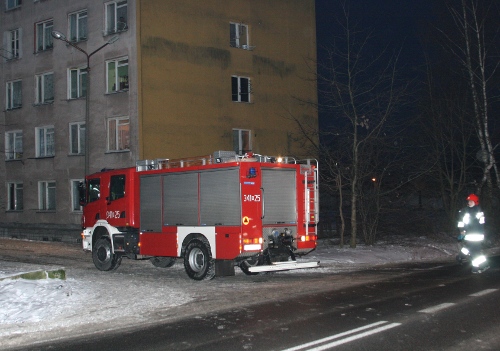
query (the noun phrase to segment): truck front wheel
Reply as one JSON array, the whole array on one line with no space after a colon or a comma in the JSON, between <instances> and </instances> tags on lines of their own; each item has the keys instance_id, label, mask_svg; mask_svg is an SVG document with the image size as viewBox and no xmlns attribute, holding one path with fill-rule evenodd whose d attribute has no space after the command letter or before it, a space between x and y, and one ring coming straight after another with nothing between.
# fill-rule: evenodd
<instances>
[{"instance_id":1,"label":"truck front wheel","mask_svg":"<svg viewBox=\"0 0 500 351\"><path fill-rule=\"evenodd\" d=\"M109 240L105 238L99 238L95 243L92 250L92 256L95 267L99 270L104 271L108 271L116 269L120 265L121 261L121 256L113 255L111 244Z\"/></svg>"},{"instance_id":2,"label":"truck front wheel","mask_svg":"<svg viewBox=\"0 0 500 351\"><path fill-rule=\"evenodd\" d=\"M184 256L184 266L187 274L191 279L198 280L209 280L215 278L215 263L213 258L212 258L208 243L197 240L193 240L187 245Z\"/></svg>"}]
</instances>

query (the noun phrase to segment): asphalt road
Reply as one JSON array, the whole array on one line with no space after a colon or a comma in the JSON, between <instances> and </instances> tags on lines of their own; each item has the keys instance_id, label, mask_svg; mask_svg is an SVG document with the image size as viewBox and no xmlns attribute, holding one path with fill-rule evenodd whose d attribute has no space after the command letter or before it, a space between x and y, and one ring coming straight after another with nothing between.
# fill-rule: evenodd
<instances>
[{"instance_id":1,"label":"asphalt road","mask_svg":"<svg viewBox=\"0 0 500 351\"><path fill-rule=\"evenodd\" d=\"M158 324L147 328L97 333L92 336L40 345L31 350L225 350L284 350L288 351L353 350L500 350L500 256L491 258L491 269L481 275L472 275L468 269L453 264L428 263L419 265L407 264L351 273L351 280L356 281L372 274L385 277L381 280L362 285L294 297L283 293L283 299L219 313L203 314L169 323ZM322 279L326 281L339 278L326 275ZM224 296L220 296L221 308L224 303ZM267 292L264 287L261 292L264 297Z\"/></svg>"}]
</instances>

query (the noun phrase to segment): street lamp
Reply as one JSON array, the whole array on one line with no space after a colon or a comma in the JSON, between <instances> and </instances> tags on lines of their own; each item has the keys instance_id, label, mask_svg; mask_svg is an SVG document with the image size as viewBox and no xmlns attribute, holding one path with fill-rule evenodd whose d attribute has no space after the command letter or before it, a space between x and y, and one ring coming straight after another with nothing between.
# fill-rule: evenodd
<instances>
[{"instance_id":1,"label":"street lamp","mask_svg":"<svg viewBox=\"0 0 500 351\"><path fill-rule=\"evenodd\" d=\"M58 31L54 30L51 34L53 38L63 41L76 49L86 55L87 61L86 74L86 90L85 125L85 160L84 177L89 173L90 147L90 108L89 110L90 102L90 57L108 45L112 44L118 40L120 36L114 36L106 42L101 46L89 54L84 50L75 44L71 42L67 39L65 35Z\"/></svg>"}]
</instances>

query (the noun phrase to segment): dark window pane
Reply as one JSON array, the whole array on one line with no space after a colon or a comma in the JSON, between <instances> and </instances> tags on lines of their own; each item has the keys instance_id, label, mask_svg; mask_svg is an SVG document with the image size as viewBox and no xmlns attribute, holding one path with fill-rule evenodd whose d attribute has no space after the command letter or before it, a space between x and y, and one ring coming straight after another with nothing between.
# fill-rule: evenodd
<instances>
[{"instance_id":1,"label":"dark window pane","mask_svg":"<svg viewBox=\"0 0 500 351\"><path fill-rule=\"evenodd\" d=\"M232 101L239 101L238 81L238 77L233 77L231 78L232 90Z\"/></svg>"}]
</instances>

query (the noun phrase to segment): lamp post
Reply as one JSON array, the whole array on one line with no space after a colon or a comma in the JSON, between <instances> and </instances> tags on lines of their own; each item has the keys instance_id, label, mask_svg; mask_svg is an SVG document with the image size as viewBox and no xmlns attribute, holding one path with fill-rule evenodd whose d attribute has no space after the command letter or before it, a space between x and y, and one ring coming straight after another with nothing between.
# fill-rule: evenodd
<instances>
[{"instance_id":1,"label":"lamp post","mask_svg":"<svg viewBox=\"0 0 500 351\"><path fill-rule=\"evenodd\" d=\"M84 50L75 44L67 40L66 36L60 32L55 30L51 32L53 38L63 41L67 44L73 47L84 54L85 54L87 60L86 75L86 93L85 100L86 98L85 115L85 154L84 177L89 174L90 152L90 86L90 57L108 45L116 42L119 38L118 36L114 36L98 48L90 53L88 53Z\"/></svg>"}]
</instances>

